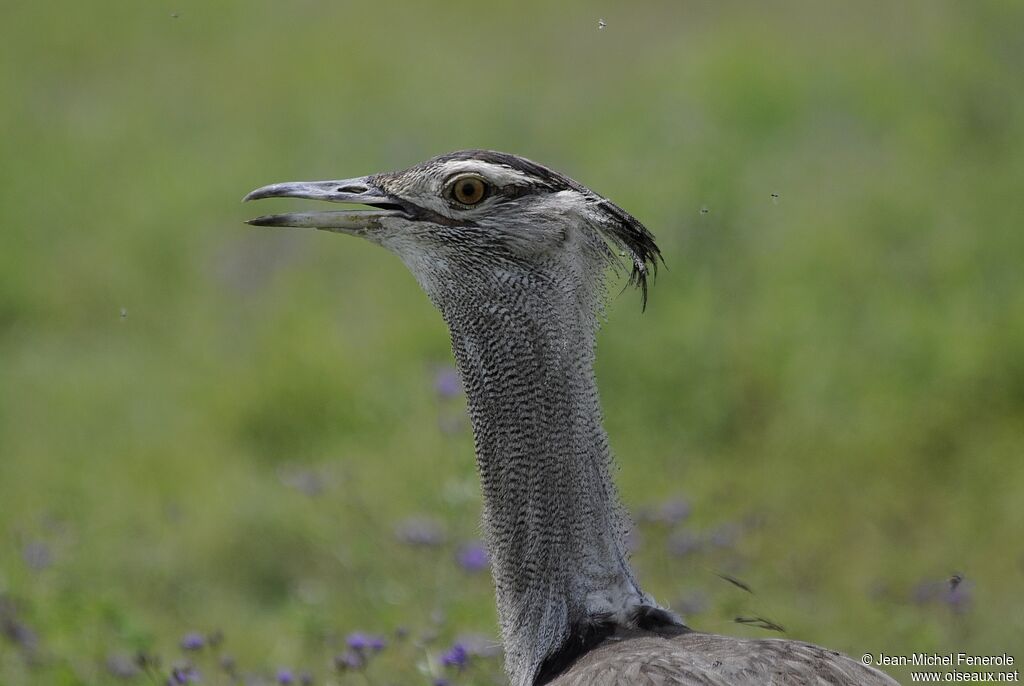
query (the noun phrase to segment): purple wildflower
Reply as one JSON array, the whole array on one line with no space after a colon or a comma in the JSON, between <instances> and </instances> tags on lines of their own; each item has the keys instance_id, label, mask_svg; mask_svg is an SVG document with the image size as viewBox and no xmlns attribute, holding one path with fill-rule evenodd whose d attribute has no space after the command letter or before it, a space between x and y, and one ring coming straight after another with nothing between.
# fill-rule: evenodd
<instances>
[{"instance_id":1,"label":"purple wildflower","mask_svg":"<svg viewBox=\"0 0 1024 686\"><path fill-rule=\"evenodd\" d=\"M204 636L198 632L189 632L180 640L180 646L183 650L190 651L196 651L200 650L204 647L206 642Z\"/></svg>"},{"instance_id":2,"label":"purple wildflower","mask_svg":"<svg viewBox=\"0 0 1024 686\"><path fill-rule=\"evenodd\" d=\"M51 566L53 561L51 551L48 545L41 541L31 541L25 545L22 551L22 556L25 563L33 572L39 572Z\"/></svg>"},{"instance_id":3,"label":"purple wildflower","mask_svg":"<svg viewBox=\"0 0 1024 686\"><path fill-rule=\"evenodd\" d=\"M670 553L675 556L682 557L689 555L700 550L703 544L699 536L691 531L683 529L672 534L667 541L667 546Z\"/></svg>"},{"instance_id":4,"label":"purple wildflower","mask_svg":"<svg viewBox=\"0 0 1024 686\"><path fill-rule=\"evenodd\" d=\"M334 666L338 671L359 670L365 666L365 659L361 653L354 650L348 650L334 657Z\"/></svg>"},{"instance_id":5,"label":"purple wildflower","mask_svg":"<svg viewBox=\"0 0 1024 686\"><path fill-rule=\"evenodd\" d=\"M122 653L112 653L107 656L105 664L107 672L112 676L119 679L129 680L137 677L140 672L140 668L130 654Z\"/></svg>"},{"instance_id":6,"label":"purple wildflower","mask_svg":"<svg viewBox=\"0 0 1024 686\"><path fill-rule=\"evenodd\" d=\"M460 643L456 642L451 648L440 657L441 664L446 667L455 667L461 670L465 667L468 661L468 654L465 647Z\"/></svg>"},{"instance_id":7,"label":"purple wildflower","mask_svg":"<svg viewBox=\"0 0 1024 686\"><path fill-rule=\"evenodd\" d=\"M370 637L366 634L362 632L353 632L346 637L346 645L353 650L361 651L370 647Z\"/></svg>"},{"instance_id":8,"label":"purple wildflower","mask_svg":"<svg viewBox=\"0 0 1024 686\"><path fill-rule=\"evenodd\" d=\"M957 614L962 614L968 611L972 605L974 582L968 579L964 579L962 575L957 574L951 579L944 581L929 579L922 580L911 589L911 598L914 603L922 605L929 604L937 604L944 605Z\"/></svg>"},{"instance_id":9,"label":"purple wildflower","mask_svg":"<svg viewBox=\"0 0 1024 686\"><path fill-rule=\"evenodd\" d=\"M295 469L282 470L279 475L280 481L285 485L307 496L312 497L321 495L325 489L324 477L319 473L311 469L293 468Z\"/></svg>"},{"instance_id":10,"label":"purple wildflower","mask_svg":"<svg viewBox=\"0 0 1024 686\"><path fill-rule=\"evenodd\" d=\"M461 384L455 369L448 367L443 367L436 372L434 380L434 391L442 398L452 398L458 396L461 392Z\"/></svg>"},{"instance_id":11,"label":"purple wildflower","mask_svg":"<svg viewBox=\"0 0 1024 686\"><path fill-rule=\"evenodd\" d=\"M18 609L13 602L0 594L0 635L9 640L27 653L34 653L38 646L38 636L34 630L20 619L17 614Z\"/></svg>"},{"instance_id":12,"label":"purple wildflower","mask_svg":"<svg viewBox=\"0 0 1024 686\"><path fill-rule=\"evenodd\" d=\"M689 501L683 497L679 496L666 501L659 507L657 517L659 521L668 524L676 524L688 518L691 513L692 509Z\"/></svg>"},{"instance_id":13,"label":"purple wildflower","mask_svg":"<svg viewBox=\"0 0 1024 686\"><path fill-rule=\"evenodd\" d=\"M970 580L962 580L950 587L946 595L945 600L946 604L955 614L964 614L970 609L973 599L973 592L974 582Z\"/></svg>"},{"instance_id":14,"label":"purple wildflower","mask_svg":"<svg viewBox=\"0 0 1024 686\"><path fill-rule=\"evenodd\" d=\"M465 571L474 573L486 570L489 566L489 559L488 554L483 544L478 541L474 541L463 546L457 553L457 560L460 567Z\"/></svg>"},{"instance_id":15,"label":"purple wildflower","mask_svg":"<svg viewBox=\"0 0 1024 686\"><path fill-rule=\"evenodd\" d=\"M442 677L437 677L432 682L432 686L450 686L451 682L446 678Z\"/></svg>"},{"instance_id":16,"label":"purple wildflower","mask_svg":"<svg viewBox=\"0 0 1024 686\"><path fill-rule=\"evenodd\" d=\"M201 683L202 679L201 674L192 666L187 664L172 667L170 676L167 681L169 686L181 686L193 683Z\"/></svg>"},{"instance_id":17,"label":"purple wildflower","mask_svg":"<svg viewBox=\"0 0 1024 686\"><path fill-rule=\"evenodd\" d=\"M386 641L383 636L367 634L363 632L353 632L347 636L346 641L347 646L353 650L362 651L369 649L375 652L383 650L386 645Z\"/></svg>"},{"instance_id":18,"label":"purple wildflower","mask_svg":"<svg viewBox=\"0 0 1024 686\"><path fill-rule=\"evenodd\" d=\"M278 668L276 675L276 682L282 686L290 686L295 681L293 672L287 668Z\"/></svg>"},{"instance_id":19,"label":"purple wildflower","mask_svg":"<svg viewBox=\"0 0 1024 686\"><path fill-rule=\"evenodd\" d=\"M708 535L708 540L713 546L721 548L732 548L736 543L740 534L740 527L737 523L728 522L715 527Z\"/></svg>"},{"instance_id":20,"label":"purple wildflower","mask_svg":"<svg viewBox=\"0 0 1024 686\"><path fill-rule=\"evenodd\" d=\"M443 527L435 520L424 517L412 517L404 520L396 527L395 534L399 541L413 546L434 547L444 543L446 536Z\"/></svg>"}]
</instances>

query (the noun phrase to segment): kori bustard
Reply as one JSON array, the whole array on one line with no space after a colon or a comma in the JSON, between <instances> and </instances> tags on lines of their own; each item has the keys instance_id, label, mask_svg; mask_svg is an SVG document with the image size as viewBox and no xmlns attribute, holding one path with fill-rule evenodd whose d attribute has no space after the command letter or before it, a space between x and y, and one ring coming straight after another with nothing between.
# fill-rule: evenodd
<instances>
[{"instance_id":1,"label":"kori bustard","mask_svg":"<svg viewBox=\"0 0 1024 686\"><path fill-rule=\"evenodd\" d=\"M254 190L245 199L295 197L364 205L375 209L291 213L258 217L250 225L305 227L360 236L398 255L445 319L468 401L484 503L484 530L492 564L507 672L513 685L684 684L688 685L843 684L866 686L896 682L836 652L797 641L740 639L696 632L642 590L629 563L624 539L628 527L611 474L611 455L604 428L593 369L596 331L605 296L605 277L622 252L629 259L630 282L639 287L646 303L648 279L661 256L652 234L629 213L566 176L513 154L469 149L437 157L405 170L342 180L278 183Z\"/></svg>"}]
</instances>

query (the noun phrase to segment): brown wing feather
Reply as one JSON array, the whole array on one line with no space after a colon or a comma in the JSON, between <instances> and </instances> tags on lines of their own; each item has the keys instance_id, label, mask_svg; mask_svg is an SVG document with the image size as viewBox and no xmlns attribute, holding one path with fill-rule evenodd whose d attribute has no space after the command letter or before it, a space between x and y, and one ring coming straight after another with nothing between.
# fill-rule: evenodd
<instances>
[{"instance_id":1,"label":"brown wing feather","mask_svg":"<svg viewBox=\"0 0 1024 686\"><path fill-rule=\"evenodd\" d=\"M881 672L863 665L837 652L802 642L778 639L742 639L699 633L692 633L668 638L650 634L622 636L610 639L575 662L567 671L551 682L551 686L786 686L898 686L897 682Z\"/></svg>"}]
</instances>

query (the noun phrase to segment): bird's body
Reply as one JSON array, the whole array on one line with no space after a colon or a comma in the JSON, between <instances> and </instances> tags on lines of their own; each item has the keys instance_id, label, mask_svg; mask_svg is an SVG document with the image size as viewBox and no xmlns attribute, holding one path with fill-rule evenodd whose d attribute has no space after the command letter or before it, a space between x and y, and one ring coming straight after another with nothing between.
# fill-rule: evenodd
<instances>
[{"instance_id":1,"label":"bird's body","mask_svg":"<svg viewBox=\"0 0 1024 686\"><path fill-rule=\"evenodd\" d=\"M692 632L676 636L645 634L612 637L574 663L570 669L550 682L550 686L746 686L882 686L896 683L884 675L836 652L803 642L778 639L740 639L717 635Z\"/></svg>"},{"instance_id":2,"label":"bird's body","mask_svg":"<svg viewBox=\"0 0 1024 686\"><path fill-rule=\"evenodd\" d=\"M791 641L749 641L695 633L641 589L628 561L625 540L628 525L611 476L612 463L593 370L596 331L605 299L604 274L617 260L608 243L630 256L632 281L644 290L660 256L651 234L630 214L567 177L513 155L472 149L438 157L404 171L340 181L277 184L253 191L248 199L287 196L366 204L379 210L276 215L251 221L259 225L312 227L362 236L398 254L445 318L468 401L484 501L484 528L491 558L508 673L513 686L541 684L826 684L893 684L887 677L826 650ZM860 674L845 681L831 675Z\"/></svg>"}]
</instances>

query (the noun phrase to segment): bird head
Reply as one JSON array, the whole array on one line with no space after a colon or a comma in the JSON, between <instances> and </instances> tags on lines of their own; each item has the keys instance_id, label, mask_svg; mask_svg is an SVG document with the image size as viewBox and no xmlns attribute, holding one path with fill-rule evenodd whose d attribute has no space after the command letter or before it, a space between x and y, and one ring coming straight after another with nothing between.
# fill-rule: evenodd
<instances>
[{"instance_id":1,"label":"bird head","mask_svg":"<svg viewBox=\"0 0 1024 686\"><path fill-rule=\"evenodd\" d=\"M594 274L599 282L607 265L619 265L618 256L627 257L631 265L630 283L640 287L646 303L647 276L655 271L661 255L650 232L629 213L568 177L533 162L511 154L479 150L466 150L439 156L405 170L340 180L278 183L257 189L245 196L245 201L277 197L291 197L364 205L375 209L288 213L258 217L247 223L262 226L306 227L361 236L398 254L432 297L443 284L459 283L464 290L480 287L483 280L507 279L509 274L547 272Z\"/></svg>"}]
</instances>

